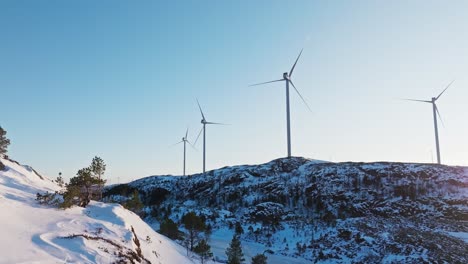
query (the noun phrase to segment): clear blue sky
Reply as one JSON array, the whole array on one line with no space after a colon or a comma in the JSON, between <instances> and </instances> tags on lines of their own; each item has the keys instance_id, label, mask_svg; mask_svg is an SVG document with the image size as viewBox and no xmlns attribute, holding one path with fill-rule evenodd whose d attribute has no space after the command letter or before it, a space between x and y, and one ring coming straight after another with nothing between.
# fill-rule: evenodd
<instances>
[{"instance_id":1,"label":"clear blue sky","mask_svg":"<svg viewBox=\"0 0 468 264\"><path fill-rule=\"evenodd\" d=\"M286 155L285 91L282 83L252 87L248 84L281 78L282 73L289 70L301 48L305 50L295 70L294 81L312 108L311 114L294 92L291 98L293 155L333 161L395 161L430 162L435 153L431 105L401 101L395 98L429 99L439 93L453 79L457 80L438 102L445 124L440 130L442 159L445 164L468 165L468 17L468 2L464 1L108 1L0 1L0 96L2 112L0 125L6 129L12 142L9 152L11 157L34 167L48 176L55 177L60 170L67 179L97 155L106 160L110 182L124 181L156 174L182 174L182 146L169 147L181 139L188 125L190 129L189 139L193 141L201 127L196 98L200 100L209 121L228 123L232 126L207 127L207 169L231 165L261 163ZM202 163L201 140L196 151L188 149L188 173L200 172Z\"/></svg>"}]
</instances>

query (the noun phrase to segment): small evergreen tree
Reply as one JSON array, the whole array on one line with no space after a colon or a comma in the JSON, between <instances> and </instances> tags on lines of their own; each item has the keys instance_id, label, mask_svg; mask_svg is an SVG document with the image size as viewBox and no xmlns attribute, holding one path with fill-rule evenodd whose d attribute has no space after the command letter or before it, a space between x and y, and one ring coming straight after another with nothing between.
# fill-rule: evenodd
<instances>
[{"instance_id":1,"label":"small evergreen tree","mask_svg":"<svg viewBox=\"0 0 468 264\"><path fill-rule=\"evenodd\" d=\"M80 203L81 198L80 197L81 192L80 191L80 187L71 185L67 185L66 190L63 195L63 201L60 205L59 203L59 208L60 208L64 209L69 208Z\"/></svg>"},{"instance_id":2,"label":"small evergreen tree","mask_svg":"<svg viewBox=\"0 0 468 264\"><path fill-rule=\"evenodd\" d=\"M267 264L267 256L263 254L257 254L256 256L252 257L252 262L250 263L255 264Z\"/></svg>"},{"instance_id":3,"label":"small evergreen tree","mask_svg":"<svg viewBox=\"0 0 468 264\"><path fill-rule=\"evenodd\" d=\"M244 232L244 231L240 222L236 222L235 227L235 234L239 236L243 234Z\"/></svg>"},{"instance_id":4,"label":"small evergreen tree","mask_svg":"<svg viewBox=\"0 0 468 264\"><path fill-rule=\"evenodd\" d=\"M92 171L89 167L87 168L80 169L75 177L71 178L69 184L67 185L67 189L64 193L63 197L64 201L60 207L63 208L68 208L73 205L77 205L82 207L86 207L89 203L92 198L93 192L93 186L100 185L104 183L104 181L94 176Z\"/></svg>"},{"instance_id":5,"label":"small evergreen tree","mask_svg":"<svg viewBox=\"0 0 468 264\"><path fill-rule=\"evenodd\" d=\"M7 148L10 143L10 140L6 138L6 133L7 133L0 125L0 157L3 157L7 152Z\"/></svg>"},{"instance_id":6,"label":"small evergreen tree","mask_svg":"<svg viewBox=\"0 0 468 264\"><path fill-rule=\"evenodd\" d=\"M90 169L94 175L96 177L101 181L106 169L106 165L103 160L103 159L97 156L95 156L92 161L91 166L90 164ZM99 200L102 200L102 190L104 181L101 182L103 183L99 185Z\"/></svg>"},{"instance_id":7,"label":"small evergreen tree","mask_svg":"<svg viewBox=\"0 0 468 264\"><path fill-rule=\"evenodd\" d=\"M205 236L205 238L207 242L209 242L213 231L212 229L214 228L209 224L206 224L205 231L204 230Z\"/></svg>"},{"instance_id":8,"label":"small evergreen tree","mask_svg":"<svg viewBox=\"0 0 468 264\"><path fill-rule=\"evenodd\" d=\"M204 221L192 211L186 214L182 217L182 222L187 230L188 231L187 236L188 247L193 251L193 248L200 238L200 233L205 231L206 230L206 226Z\"/></svg>"},{"instance_id":9,"label":"small evergreen tree","mask_svg":"<svg viewBox=\"0 0 468 264\"><path fill-rule=\"evenodd\" d=\"M62 174L63 173L59 172L59 176L57 177L56 182L57 183L59 187L63 188L65 185L63 177L62 178Z\"/></svg>"},{"instance_id":10,"label":"small evergreen tree","mask_svg":"<svg viewBox=\"0 0 468 264\"><path fill-rule=\"evenodd\" d=\"M165 220L161 222L160 227L159 233L160 233L174 240L176 239L180 239L181 238L179 228L178 230L178 226L175 222L168 218L165 219Z\"/></svg>"},{"instance_id":11,"label":"small evergreen tree","mask_svg":"<svg viewBox=\"0 0 468 264\"><path fill-rule=\"evenodd\" d=\"M47 193L37 193L36 196L36 202L37 200L39 204L46 205L51 205L56 206L60 204L61 202L61 197L60 197L58 192L57 191L53 193L45 192Z\"/></svg>"},{"instance_id":12,"label":"small evergreen tree","mask_svg":"<svg viewBox=\"0 0 468 264\"><path fill-rule=\"evenodd\" d=\"M143 204L140 199L138 191L135 189L134 191L131 199L125 203L124 207L133 211L136 213L140 213L141 209L143 208Z\"/></svg>"},{"instance_id":13,"label":"small evergreen tree","mask_svg":"<svg viewBox=\"0 0 468 264\"><path fill-rule=\"evenodd\" d=\"M212 257L213 257L213 253L211 252L211 248L210 246L205 239L202 239L194 248L194 252L197 253L200 257L201 263L203 264Z\"/></svg>"},{"instance_id":14,"label":"small evergreen tree","mask_svg":"<svg viewBox=\"0 0 468 264\"><path fill-rule=\"evenodd\" d=\"M240 264L245 260L244 257L241 246L240 238L238 235L234 235L231 241L229 246L226 250L226 254L228 258L228 264Z\"/></svg>"}]
</instances>

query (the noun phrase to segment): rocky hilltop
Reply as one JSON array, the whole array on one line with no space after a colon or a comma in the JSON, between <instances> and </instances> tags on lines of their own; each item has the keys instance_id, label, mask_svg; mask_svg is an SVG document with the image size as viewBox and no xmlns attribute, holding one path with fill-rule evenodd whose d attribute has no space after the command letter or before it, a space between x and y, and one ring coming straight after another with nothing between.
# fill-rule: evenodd
<instances>
[{"instance_id":1,"label":"rocky hilltop","mask_svg":"<svg viewBox=\"0 0 468 264\"><path fill-rule=\"evenodd\" d=\"M190 176L152 176L129 183L109 187L106 191L107 199L125 201L136 189L144 205L143 217L157 229L159 221L167 217L178 223L186 212L193 211L204 217L211 227L213 244L228 243L233 233L236 223L240 223L244 231L241 237L244 247L249 247L253 254L268 251L273 261L277 255L297 259L298 263L322 262L383 263L468 263L468 168L429 164L377 162L373 163L331 163L295 157L288 159L277 159L265 164L228 167ZM214 252L219 259L224 259L223 250L219 250Z\"/></svg>"}]
</instances>

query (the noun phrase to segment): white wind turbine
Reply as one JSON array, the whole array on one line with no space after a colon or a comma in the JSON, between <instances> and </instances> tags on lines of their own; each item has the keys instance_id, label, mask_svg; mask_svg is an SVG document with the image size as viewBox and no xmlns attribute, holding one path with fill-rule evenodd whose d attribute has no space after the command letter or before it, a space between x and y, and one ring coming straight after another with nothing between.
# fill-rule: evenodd
<instances>
[{"instance_id":1,"label":"white wind turbine","mask_svg":"<svg viewBox=\"0 0 468 264\"><path fill-rule=\"evenodd\" d=\"M291 78L296 65L301 55L303 50L302 49L298 56L289 73L287 72L283 73L283 78L281 79L266 82L250 85L251 86L261 85L269 83L284 81L285 81L286 87L286 106L287 128L287 144L288 158L292 157L291 156L291 143L290 122L290 113L289 92L289 84L291 84L299 96L310 111L311 111L310 107L309 106L298 90L293 83Z\"/></svg>"},{"instance_id":2,"label":"white wind turbine","mask_svg":"<svg viewBox=\"0 0 468 264\"><path fill-rule=\"evenodd\" d=\"M175 144L173 145L177 145L181 143L185 144L184 145L183 160L183 176L187 175L186 174L186 143L188 143L195 149L194 145L191 144L188 140L188 128L187 128L185 136L182 139L182 140Z\"/></svg>"},{"instance_id":3,"label":"white wind turbine","mask_svg":"<svg viewBox=\"0 0 468 264\"><path fill-rule=\"evenodd\" d=\"M453 79L453 81L449 83L443 91L436 97L432 97L431 100L426 100L408 99L404 99L404 100L420 102L427 103L432 103L433 113L434 126L435 134L436 147L437 157L437 164L441 164L440 150L439 141L438 128L437 119L437 115L438 115L442 123L442 119L436 104L436 102L447 89L451 86L454 81Z\"/></svg>"},{"instance_id":4,"label":"white wind turbine","mask_svg":"<svg viewBox=\"0 0 468 264\"><path fill-rule=\"evenodd\" d=\"M197 102L202 118L201 122L203 126L198 135L195 141L194 146L198 140L200 136L202 131L203 131L203 173L205 173L206 169L206 125L226 125L226 124L211 122L206 121L203 111L197 99Z\"/></svg>"}]
</instances>

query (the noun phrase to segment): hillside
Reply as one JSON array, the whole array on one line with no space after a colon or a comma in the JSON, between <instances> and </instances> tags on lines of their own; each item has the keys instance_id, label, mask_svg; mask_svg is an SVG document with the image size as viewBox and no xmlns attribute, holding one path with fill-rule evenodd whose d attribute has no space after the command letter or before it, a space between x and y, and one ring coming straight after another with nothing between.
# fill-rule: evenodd
<instances>
[{"instance_id":1,"label":"hillside","mask_svg":"<svg viewBox=\"0 0 468 264\"><path fill-rule=\"evenodd\" d=\"M242 242L247 259L268 249L273 252L268 253L269 263L338 263L342 262L371 263L421 263L425 262L454 263L468 263L468 168L428 164L392 163L385 162L367 163L329 163L295 157L290 159L278 159L265 164L228 167L187 177L155 176L144 178L127 184L112 186L106 190L107 199L123 201L136 189L145 205L144 214L145 220L156 229L165 216L179 223L182 215L192 210L205 217L213 229L210 241L217 259L226 259L224 251L234 232L235 223L239 222L243 228Z\"/></svg>"},{"instance_id":2,"label":"hillside","mask_svg":"<svg viewBox=\"0 0 468 264\"><path fill-rule=\"evenodd\" d=\"M184 249L167 238L156 233L136 215L117 204L106 204L92 201L87 208L76 207L65 210L61 210L48 206L40 205L35 201L36 193L53 192L60 189L55 183L37 173L31 168L8 159L0 159L1 163L5 165L5 169L0 172L0 224L2 231L0 238L0 263L109 263L194 263L189 259L185 257Z\"/></svg>"}]
</instances>

